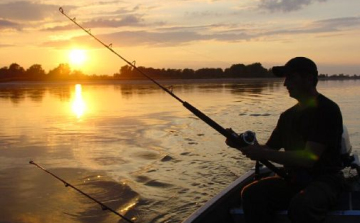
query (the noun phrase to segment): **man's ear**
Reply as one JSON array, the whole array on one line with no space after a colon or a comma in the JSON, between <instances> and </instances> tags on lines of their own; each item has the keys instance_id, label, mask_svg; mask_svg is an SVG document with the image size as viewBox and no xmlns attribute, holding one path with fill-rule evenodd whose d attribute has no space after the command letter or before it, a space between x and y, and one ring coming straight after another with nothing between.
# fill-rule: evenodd
<instances>
[{"instance_id":1,"label":"man's ear","mask_svg":"<svg viewBox=\"0 0 360 223\"><path fill-rule=\"evenodd\" d=\"M307 85L311 86L315 86L316 84L315 85L316 80L314 76L309 74L305 74L307 75L303 75L304 80L307 84Z\"/></svg>"}]
</instances>

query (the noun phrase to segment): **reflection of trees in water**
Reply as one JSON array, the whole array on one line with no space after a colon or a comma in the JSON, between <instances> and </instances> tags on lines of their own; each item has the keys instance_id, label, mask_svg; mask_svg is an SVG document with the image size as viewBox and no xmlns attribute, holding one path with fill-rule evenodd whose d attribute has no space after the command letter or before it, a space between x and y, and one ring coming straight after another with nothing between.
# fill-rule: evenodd
<instances>
[{"instance_id":1,"label":"reflection of trees in water","mask_svg":"<svg viewBox=\"0 0 360 223\"><path fill-rule=\"evenodd\" d=\"M121 92L121 96L126 99L130 99L132 96L137 95L141 96L142 95L148 95L156 93L157 93L162 90L161 89L153 84L149 83L151 84L116 84L114 85L114 89L119 91Z\"/></svg>"},{"instance_id":2,"label":"reflection of trees in water","mask_svg":"<svg viewBox=\"0 0 360 223\"><path fill-rule=\"evenodd\" d=\"M246 79L242 80L234 80L233 82L229 81L221 83L211 83L194 85L192 90L200 90L203 92L219 92L223 90L229 90L233 94L258 94L262 93L264 89L268 89L272 90L277 89L283 84L277 80L262 80L256 79L248 80L250 79L244 80Z\"/></svg>"},{"instance_id":3,"label":"reflection of trees in water","mask_svg":"<svg viewBox=\"0 0 360 223\"><path fill-rule=\"evenodd\" d=\"M38 102L42 101L44 94L46 90L42 88L35 88L37 89L31 88L27 88L15 86L10 86L12 87L1 87L0 90L0 99L8 99L15 104L17 104L23 101L27 98L30 98L33 102Z\"/></svg>"},{"instance_id":4,"label":"reflection of trees in water","mask_svg":"<svg viewBox=\"0 0 360 223\"><path fill-rule=\"evenodd\" d=\"M278 89L283 84L278 80L250 80L221 80L175 81L160 81L160 84L172 91L177 95L182 93L213 92L219 92L229 90L233 94L260 94L265 89ZM10 84L0 85L0 99L6 100L8 99L15 104L20 103L28 98L29 99L34 102L41 102L47 92L63 101L67 101L71 99L71 92L73 91L74 85L70 84L48 83L50 84L30 84L26 85L18 84ZM129 99L135 95L142 96L153 94L161 92L166 93L153 83L146 81L126 81L124 82L116 82L118 83L109 82L109 85L113 85L114 89L121 92L121 98Z\"/></svg>"},{"instance_id":5,"label":"reflection of trees in water","mask_svg":"<svg viewBox=\"0 0 360 223\"><path fill-rule=\"evenodd\" d=\"M63 85L65 86L60 86L52 87L48 88L49 93L56 96L58 98L62 101L66 101L70 100L71 96L71 92L73 91L74 87L74 85Z\"/></svg>"},{"instance_id":6,"label":"reflection of trees in water","mask_svg":"<svg viewBox=\"0 0 360 223\"><path fill-rule=\"evenodd\" d=\"M246 81L242 83L240 82L234 83L229 85L228 88L230 88L232 93L235 94L259 94L265 89L273 90L277 89L282 86L282 82L277 80L278 81L266 81L252 80L250 81Z\"/></svg>"},{"instance_id":7,"label":"reflection of trees in water","mask_svg":"<svg viewBox=\"0 0 360 223\"><path fill-rule=\"evenodd\" d=\"M37 102L41 102L45 94L46 90L46 89L41 88L43 89L29 89L27 93L26 92L28 99L29 97L32 101Z\"/></svg>"},{"instance_id":8,"label":"reflection of trees in water","mask_svg":"<svg viewBox=\"0 0 360 223\"><path fill-rule=\"evenodd\" d=\"M265 89L272 91L282 86L282 82L278 80L234 80L234 82L227 80L222 81L218 80L208 80L208 82L205 80L194 82L189 81L181 83L176 83L176 81L162 81L161 84L162 85L170 90L175 94L188 93L205 92L218 92L226 90L230 90L231 94L259 94ZM121 96L124 98L130 98L134 95L147 95L161 92L164 91L157 86L151 83L147 84L122 84L114 85L114 89L121 91Z\"/></svg>"},{"instance_id":9,"label":"reflection of trees in water","mask_svg":"<svg viewBox=\"0 0 360 223\"><path fill-rule=\"evenodd\" d=\"M0 99L5 100L10 100L13 104L18 104L22 102L27 99L29 99L34 102L41 102L47 92L54 95L62 100L69 100L71 96L71 91L73 87L72 85L56 86L49 86L33 85L23 86L19 84L10 85L0 86Z\"/></svg>"},{"instance_id":10,"label":"reflection of trees in water","mask_svg":"<svg viewBox=\"0 0 360 223\"><path fill-rule=\"evenodd\" d=\"M154 84L152 83L148 83L150 84L122 84L114 85L114 89L117 90L121 92L121 96L126 99L130 99L132 96L136 95L141 97L142 96L153 94L161 92L165 92L160 88ZM199 87L199 86L192 84L178 84L167 82L165 83L161 83L163 86L171 91L175 94L183 92L188 92L197 91Z\"/></svg>"}]
</instances>

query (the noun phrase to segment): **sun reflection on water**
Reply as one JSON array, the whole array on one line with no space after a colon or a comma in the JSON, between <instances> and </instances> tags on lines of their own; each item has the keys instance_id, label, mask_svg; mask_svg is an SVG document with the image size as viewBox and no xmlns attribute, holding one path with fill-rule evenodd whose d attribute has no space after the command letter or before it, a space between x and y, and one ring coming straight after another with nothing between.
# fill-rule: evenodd
<instances>
[{"instance_id":1,"label":"sun reflection on water","mask_svg":"<svg viewBox=\"0 0 360 223\"><path fill-rule=\"evenodd\" d=\"M81 84L76 84L75 87L75 95L74 100L72 104L72 109L75 114L78 117L76 118L81 118L85 112L86 110L86 105L84 99L83 101L82 92L82 88Z\"/></svg>"}]
</instances>

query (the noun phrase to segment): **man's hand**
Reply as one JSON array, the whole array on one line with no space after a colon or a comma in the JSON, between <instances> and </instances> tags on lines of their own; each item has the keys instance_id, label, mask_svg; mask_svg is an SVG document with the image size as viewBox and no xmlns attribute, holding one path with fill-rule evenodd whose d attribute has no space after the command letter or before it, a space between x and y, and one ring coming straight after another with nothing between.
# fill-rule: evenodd
<instances>
[{"instance_id":1,"label":"man's hand","mask_svg":"<svg viewBox=\"0 0 360 223\"><path fill-rule=\"evenodd\" d=\"M263 157L265 150L268 150L263 146L259 145L257 141L255 141L254 145L250 145L243 147L236 146L238 145L232 141L228 139L225 141L228 146L238 149L241 153L252 160L259 160L263 159Z\"/></svg>"},{"instance_id":2,"label":"man's hand","mask_svg":"<svg viewBox=\"0 0 360 223\"><path fill-rule=\"evenodd\" d=\"M227 138L225 142L228 146L234 148L238 148L238 147L237 143L236 143L231 140Z\"/></svg>"},{"instance_id":3,"label":"man's hand","mask_svg":"<svg viewBox=\"0 0 360 223\"><path fill-rule=\"evenodd\" d=\"M228 138L227 138L225 142L228 146L234 148L238 148L238 147L237 143L232 140ZM227 128L226 130L235 136L238 137L237 133L234 132L231 128Z\"/></svg>"},{"instance_id":4,"label":"man's hand","mask_svg":"<svg viewBox=\"0 0 360 223\"><path fill-rule=\"evenodd\" d=\"M254 144L255 145L250 145L245 147L239 148L238 148L242 153L244 155L252 160L261 160L264 158L264 154L266 151L268 149L263 146L259 145L259 144L256 140Z\"/></svg>"}]
</instances>

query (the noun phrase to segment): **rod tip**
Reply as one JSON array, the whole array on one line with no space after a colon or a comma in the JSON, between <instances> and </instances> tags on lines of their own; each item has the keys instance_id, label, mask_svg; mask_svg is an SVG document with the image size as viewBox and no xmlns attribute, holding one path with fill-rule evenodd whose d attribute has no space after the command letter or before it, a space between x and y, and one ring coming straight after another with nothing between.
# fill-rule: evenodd
<instances>
[{"instance_id":1,"label":"rod tip","mask_svg":"<svg viewBox=\"0 0 360 223\"><path fill-rule=\"evenodd\" d=\"M33 164L35 163L31 160L30 159L29 164Z\"/></svg>"}]
</instances>

